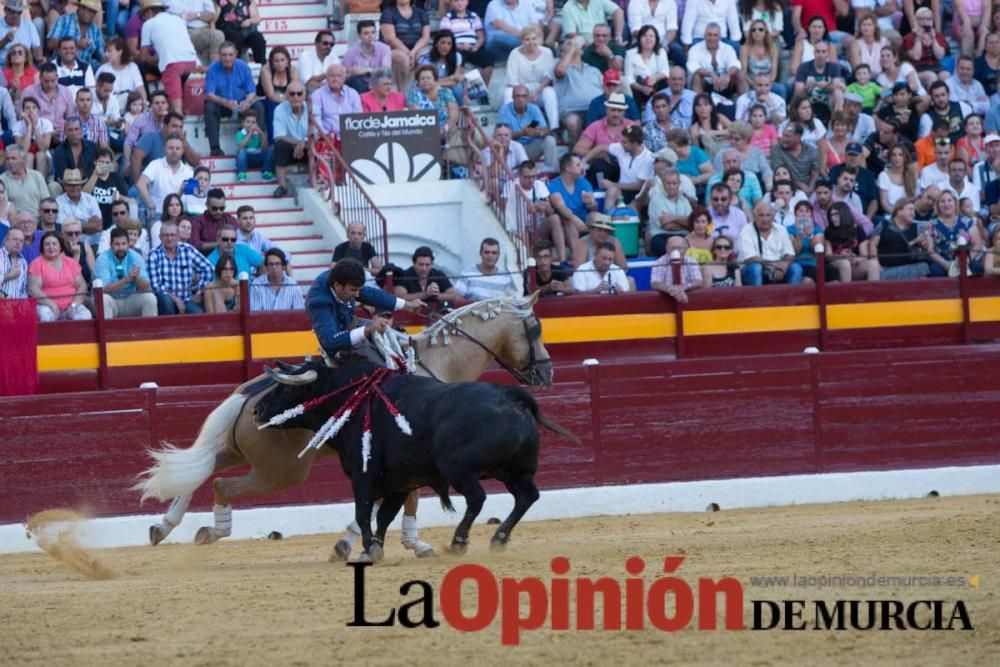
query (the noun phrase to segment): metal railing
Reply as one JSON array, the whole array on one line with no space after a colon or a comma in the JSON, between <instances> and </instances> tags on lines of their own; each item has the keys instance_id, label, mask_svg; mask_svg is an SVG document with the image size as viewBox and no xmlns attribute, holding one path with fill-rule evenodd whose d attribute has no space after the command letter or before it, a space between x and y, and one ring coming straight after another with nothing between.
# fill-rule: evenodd
<instances>
[{"instance_id":1,"label":"metal railing","mask_svg":"<svg viewBox=\"0 0 1000 667\"><path fill-rule=\"evenodd\" d=\"M468 107L461 107L460 126L464 128L468 157L467 162L470 178L483 192L491 209L499 223L504 226L508 238L515 249L518 270L522 271L527 268L537 222L532 204L518 185L518 178L511 171L505 161L493 156L488 165L483 154L485 147L492 146L494 142L485 132Z\"/></svg>"},{"instance_id":2,"label":"metal railing","mask_svg":"<svg viewBox=\"0 0 1000 667\"><path fill-rule=\"evenodd\" d=\"M332 136L325 132L314 120L310 118L310 125L316 136L322 139L328 150L318 151L315 140L309 140L309 166L311 186L331 201L332 212L346 225L357 222L363 224L366 232L366 240L374 246L384 264L389 262L387 219L374 202L342 157Z\"/></svg>"}]
</instances>

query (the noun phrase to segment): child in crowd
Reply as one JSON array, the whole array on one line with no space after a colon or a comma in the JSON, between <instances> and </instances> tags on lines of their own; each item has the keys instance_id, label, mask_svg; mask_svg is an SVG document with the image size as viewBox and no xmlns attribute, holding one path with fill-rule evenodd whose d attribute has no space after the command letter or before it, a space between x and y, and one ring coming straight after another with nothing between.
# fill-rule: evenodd
<instances>
[{"instance_id":1,"label":"child in crowd","mask_svg":"<svg viewBox=\"0 0 1000 667\"><path fill-rule=\"evenodd\" d=\"M126 108L126 112L124 115L124 124L122 130L122 136L127 136L132 123L138 117L145 112L145 102L137 89L128 94Z\"/></svg>"},{"instance_id":2,"label":"child in crowd","mask_svg":"<svg viewBox=\"0 0 1000 667\"><path fill-rule=\"evenodd\" d=\"M242 128L236 132L237 149L236 160L237 182L245 182L248 177L247 171L248 167L261 168L263 181L272 181L276 178L273 172L274 166L273 147L268 144L266 133L259 125L256 111L250 109L245 112L242 122Z\"/></svg>"},{"instance_id":3,"label":"child in crowd","mask_svg":"<svg viewBox=\"0 0 1000 667\"><path fill-rule=\"evenodd\" d=\"M751 108L750 115L750 124L753 130L752 135L750 140L750 144L763 151L766 156L770 157L771 145L778 140L779 136L774 126L768 122L768 116L765 107L761 105L755 105Z\"/></svg>"},{"instance_id":4,"label":"child in crowd","mask_svg":"<svg viewBox=\"0 0 1000 667\"><path fill-rule=\"evenodd\" d=\"M867 113L872 113L883 90L879 84L872 80L871 71L869 65L861 63L854 70L855 81L847 86L847 91L861 96L863 101L862 106L863 111Z\"/></svg>"}]
</instances>

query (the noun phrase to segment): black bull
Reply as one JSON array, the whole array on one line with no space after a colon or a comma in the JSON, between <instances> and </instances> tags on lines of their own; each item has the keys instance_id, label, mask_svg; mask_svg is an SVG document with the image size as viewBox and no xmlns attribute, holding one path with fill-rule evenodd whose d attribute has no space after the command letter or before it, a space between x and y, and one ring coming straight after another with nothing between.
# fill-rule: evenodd
<instances>
[{"instance_id":1,"label":"black bull","mask_svg":"<svg viewBox=\"0 0 1000 667\"><path fill-rule=\"evenodd\" d=\"M465 553L469 531L487 496L479 480L490 477L502 482L515 499L514 509L493 535L490 548L502 550L520 519L540 495L534 482L539 450L538 424L559 435L577 441L570 432L541 414L533 396L522 388L478 382L445 383L411 374L387 378L381 388L410 423L412 435L403 434L384 403L376 398L371 403L372 445L366 473L362 454L363 406L328 444L338 452L344 471L352 481L356 520L361 529L366 559L379 559L386 531L412 489L429 486L438 494L445 509L453 510L448 496L449 486L465 497L467 505L465 514L457 527L450 548L454 553ZM256 422L265 424L271 417L308 400L336 391L372 371L375 366L361 360L333 369L314 364L318 379L307 385L279 385L257 401ZM338 395L311 411L287 421L278 428L304 428L316 432L347 399L351 391ZM377 514L377 533L371 534L372 506L379 497L383 500Z\"/></svg>"}]
</instances>

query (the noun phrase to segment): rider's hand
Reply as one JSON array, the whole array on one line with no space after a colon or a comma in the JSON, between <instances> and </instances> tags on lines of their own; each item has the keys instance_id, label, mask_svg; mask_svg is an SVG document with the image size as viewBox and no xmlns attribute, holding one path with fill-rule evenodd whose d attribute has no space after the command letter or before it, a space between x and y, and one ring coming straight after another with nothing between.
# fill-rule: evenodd
<instances>
[{"instance_id":1,"label":"rider's hand","mask_svg":"<svg viewBox=\"0 0 1000 667\"><path fill-rule=\"evenodd\" d=\"M406 301L405 309L407 310L414 311L427 306L426 302L420 299L415 299Z\"/></svg>"}]
</instances>

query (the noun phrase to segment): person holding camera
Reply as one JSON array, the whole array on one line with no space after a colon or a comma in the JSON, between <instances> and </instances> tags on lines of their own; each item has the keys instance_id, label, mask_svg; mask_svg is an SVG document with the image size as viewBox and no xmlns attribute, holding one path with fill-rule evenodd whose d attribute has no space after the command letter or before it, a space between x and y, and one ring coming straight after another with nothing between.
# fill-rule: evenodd
<instances>
[{"instance_id":1,"label":"person holding camera","mask_svg":"<svg viewBox=\"0 0 1000 667\"><path fill-rule=\"evenodd\" d=\"M157 315L157 300L150 287L149 278L143 258L139 252L129 247L128 233L124 228L116 227L111 230L111 248L98 256L95 268L95 277L103 282L104 287L103 304L105 319L117 317L151 317Z\"/></svg>"},{"instance_id":2,"label":"person holding camera","mask_svg":"<svg viewBox=\"0 0 1000 667\"><path fill-rule=\"evenodd\" d=\"M935 81L948 79L948 68L942 61L949 55L950 51L945 35L939 30L935 28L934 13L929 7L921 7L915 12L916 28L904 36L902 43L902 50L913 64L924 87L929 88Z\"/></svg>"},{"instance_id":3,"label":"person holding camera","mask_svg":"<svg viewBox=\"0 0 1000 667\"><path fill-rule=\"evenodd\" d=\"M128 188L118 171L111 149L102 147L98 149L94 163L95 167L83 187L83 192L92 195L97 202L101 212L103 230L109 229L113 224L112 207L114 202L127 198Z\"/></svg>"}]
</instances>

